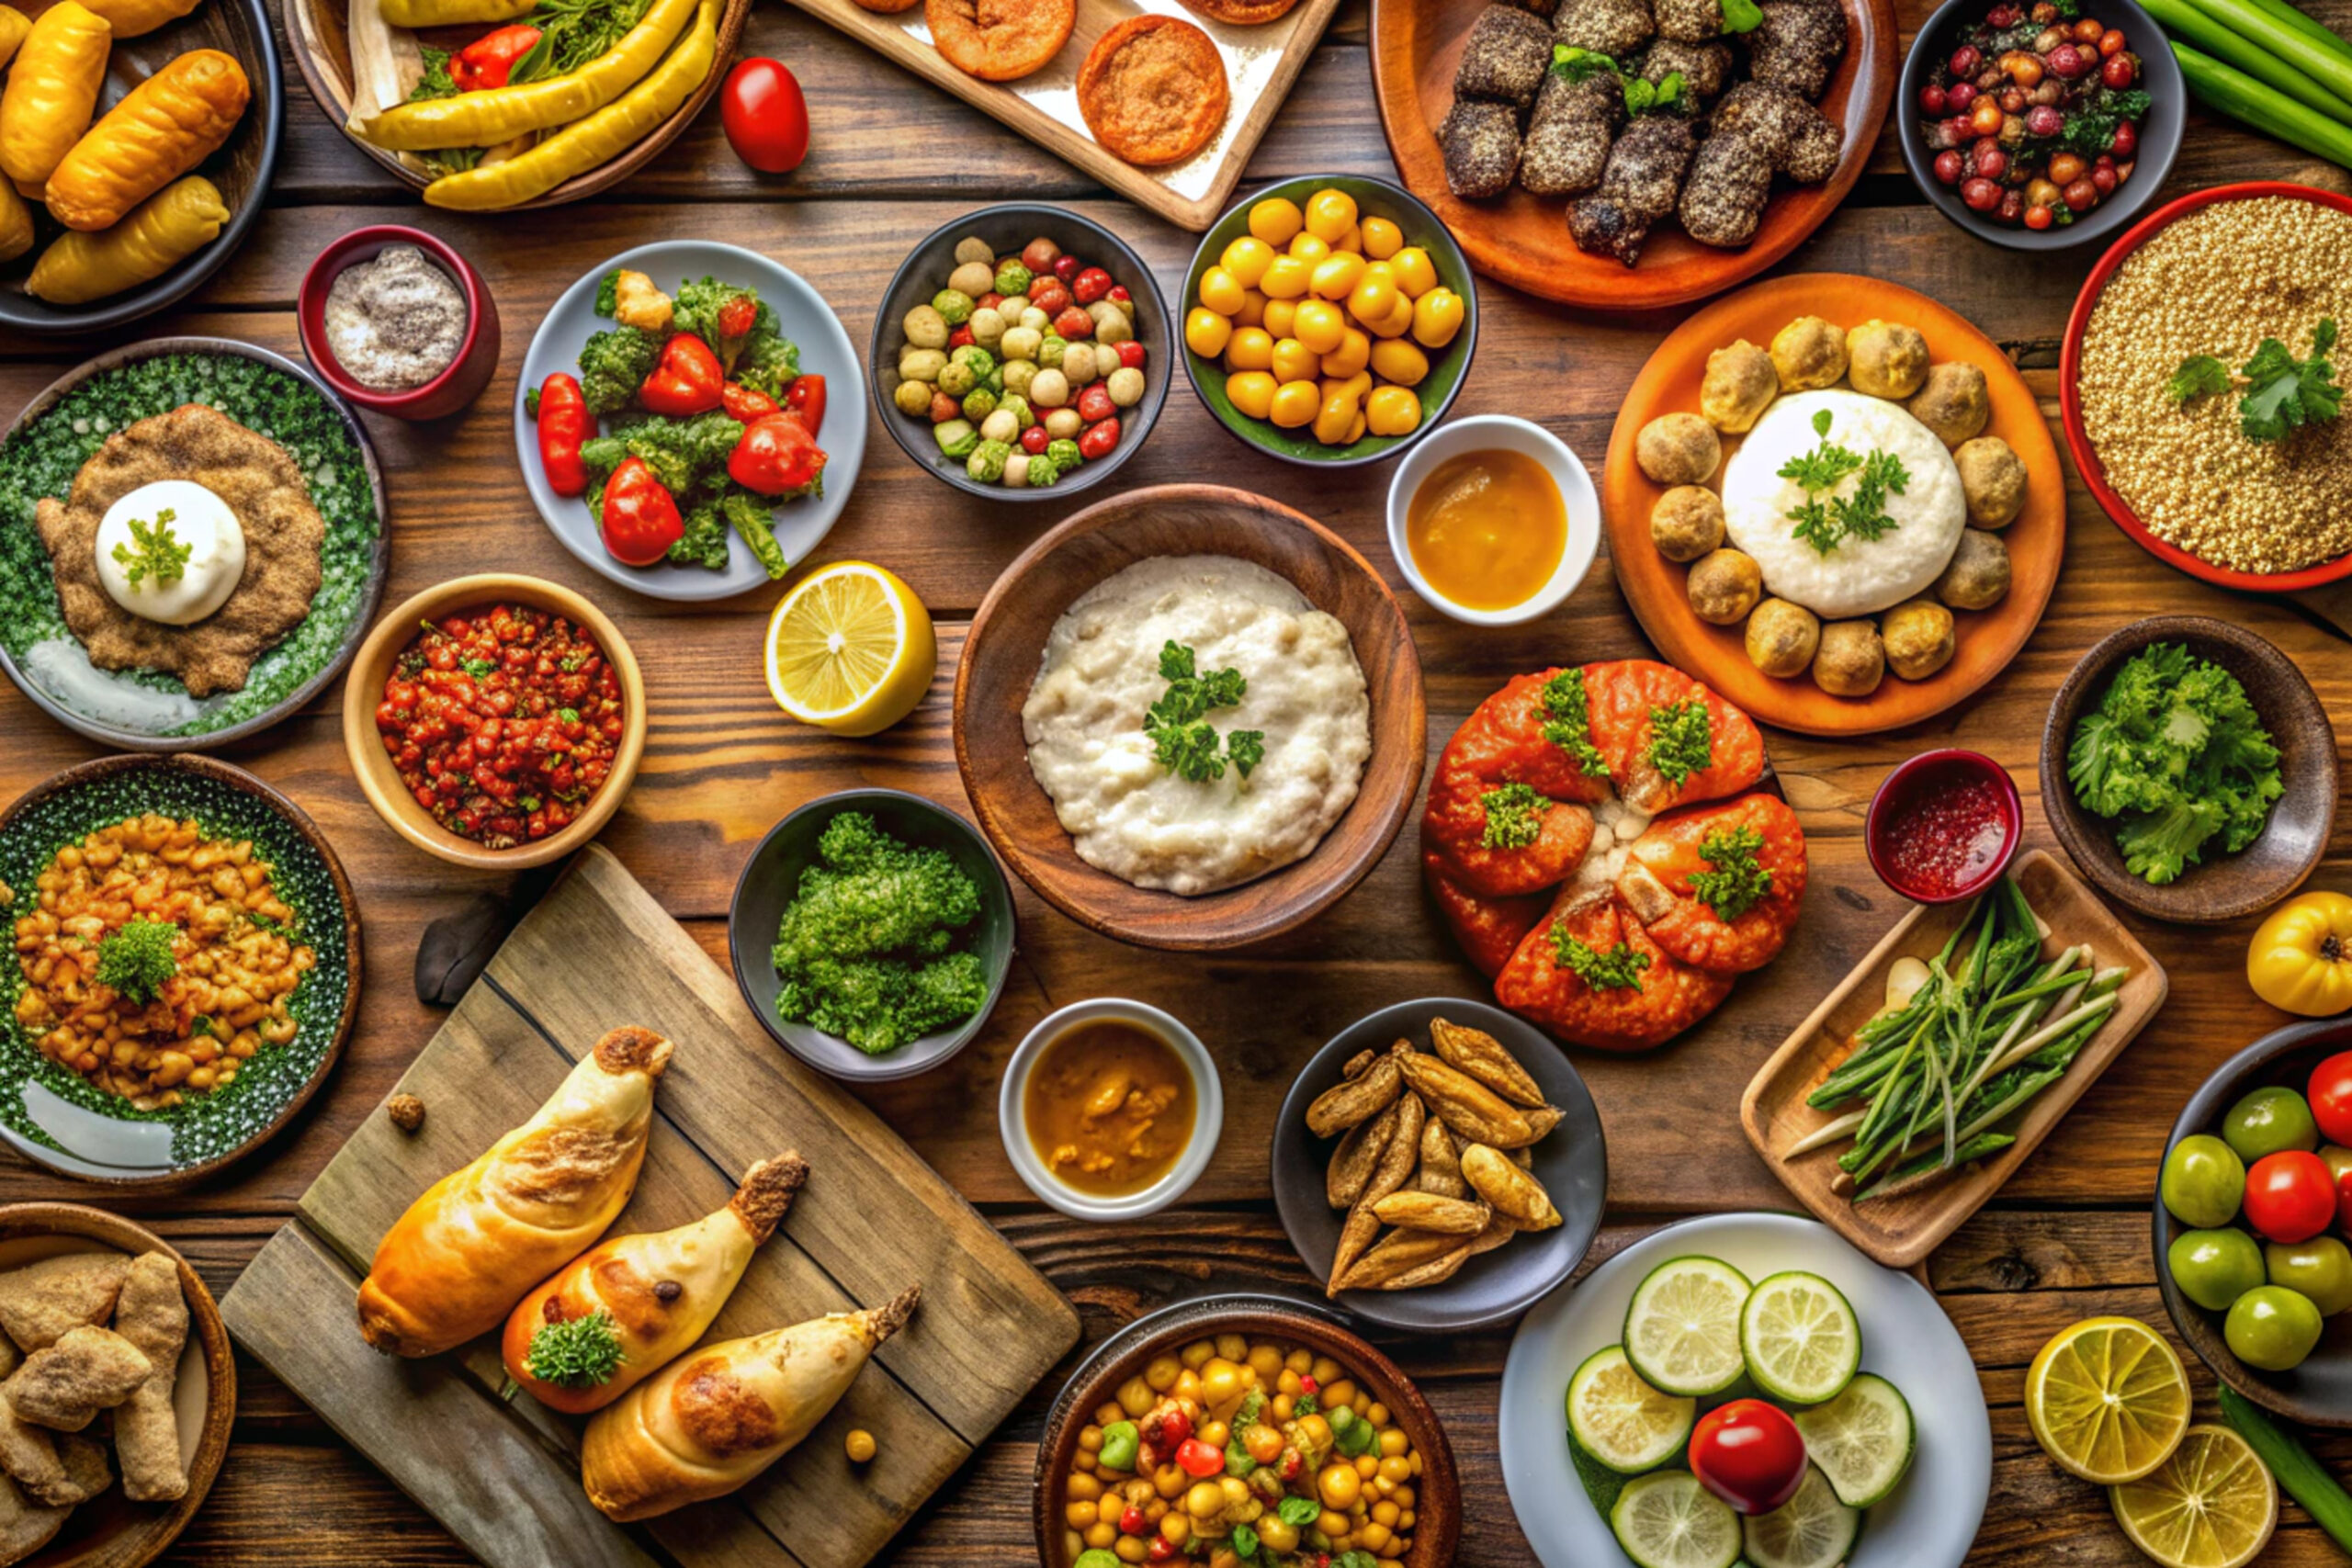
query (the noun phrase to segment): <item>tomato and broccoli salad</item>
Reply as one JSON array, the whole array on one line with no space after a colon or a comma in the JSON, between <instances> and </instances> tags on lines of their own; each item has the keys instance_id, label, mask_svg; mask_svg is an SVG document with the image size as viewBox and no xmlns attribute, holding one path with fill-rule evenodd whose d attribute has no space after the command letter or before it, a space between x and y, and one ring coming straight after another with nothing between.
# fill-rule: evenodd
<instances>
[{"instance_id":1,"label":"tomato and broccoli salad","mask_svg":"<svg viewBox=\"0 0 2352 1568\"><path fill-rule=\"evenodd\" d=\"M784 578L791 566L774 535L774 509L785 502L820 494L827 455L818 443L826 406L825 378L798 372L798 352L753 288L706 277L665 294L643 273L620 268L602 279L594 309L614 325L593 334L580 351L579 375L554 372L526 397L547 482L560 496L583 496L608 553L628 566L679 565L725 570L731 535L741 538L772 580Z\"/></svg>"}]
</instances>

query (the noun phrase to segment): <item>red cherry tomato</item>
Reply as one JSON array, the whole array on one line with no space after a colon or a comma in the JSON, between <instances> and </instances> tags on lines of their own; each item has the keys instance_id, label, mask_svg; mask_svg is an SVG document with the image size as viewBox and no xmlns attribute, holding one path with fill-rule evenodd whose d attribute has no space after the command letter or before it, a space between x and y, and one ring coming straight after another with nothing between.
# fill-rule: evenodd
<instances>
[{"instance_id":1,"label":"red cherry tomato","mask_svg":"<svg viewBox=\"0 0 2352 1568\"><path fill-rule=\"evenodd\" d=\"M1024 451L1034 456L1043 454L1050 444L1051 436L1044 425L1040 423L1031 425L1020 433L1020 444Z\"/></svg>"},{"instance_id":2,"label":"red cherry tomato","mask_svg":"<svg viewBox=\"0 0 2352 1568\"><path fill-rule=\"evenodd\" d=\"M1120 421L1114 417L1104 419L1088 427L1078 439L1081 457L1088 461L1096 461L1108 457L1116 446L1120 434Z\"/></svg>"},{"instance_id":3,"label":"red cherry tomato","mask_svg":"<svg viewBox=\"0 0 2352 1568\"><path fill-rule=\"evenodd\" d=\"M2327 1143L2343 1145L2352 1141L2352 1052L2343 1052L2326 1058L2312 1070L2308 1086L2308 1098L2314 1119Z\"/></svg>"},{"instance_id":4,"label":"red cherry tomato","mask_svg":"<svg viewBox=\"0 0 2352 1568\"><path fill-rule=\"evenodd\" d=\"M1089 312L1075 304L1059 312L1051 323L1053 332L1066 340L1073 341L1092 336L1094 329L1092 319Z\"/></svg>"},{"instance_id":5,"label":"red cherry tomato","mask_svg":"<svg viewBox=\"0 0 2352 1568\"><path fill-rule=\"evenodd\" d=\"M1081 420L1090 424L1114 418L1117 412L1117 406L1111 398L1105 386L1099 381L1088 385L1080 394L1076 406Z\"/></svg>"},{"instance_id":6,"label":"red cherry tomato","mask_svg":"<svg viewBox=\"0 0 2352 1568\"><path fill-rule=\"evenodd\" d=\"M2337 1224L2352 1235L2352 1168L2347 1168L2337 1180Z\"/></svg>"},{"instance_id":7,"label":"red cherry tomato","mask_svg":"<svg viewBox=\"0 0 2352 1568\"><path fill-rule=\"evenodd\" d=\"M1078 273L1070 285L1075 299L1080 305L1091 303L1106 295L1113 285L1113 279L1106 270L1098 267L1088 267Z\"/></svg>"},{"instance_id":8,"label":"red cherry tomato","mask_svg":"<svg viewBox=\"0 0 2352 1568\"><path fill-rule=\"evenodd\" d=\"M2248 1171L2244 1204L2245 1216L2256 1231L2268 1240L2291 1245L2308 1240L2325 1230L2337 1213L2337 1189L2326 1164L2314 1153L2289 1149L2262 1157Z\"/></svg>"},{"instance_id":9,"label":"red cherry tomato","mask_svg":"<svg viewBox=\"0 0 2352 1568\"><path fill-rule=\"evenodd\" d=\"M1693 1472L1704 1487L1743 1516L1768 1513L1785 1505L1802 1485L1808 1462L1804 1439L1791 1418L1777 1407L1756 1399L1739 1399L1713 1410L1697 1423L1687 1453Z\"/></svg>"},{"instance_id":10,"label":"red cherry tomato","mask_svg":"<svg viewBox=\"0 0 2352 1568\"><path fill-rule=\"evenodd\" d=\"M1188 1474L1197 1479L1205 1479L1224 1472L1226 1461L1222 1451L1197 1438L1188 1438L1176 1450L1176 1462Z\"/></svg>"},{"instance_id":11,"label":"red cherry tomato","mask_svg":"<svg viewBox=\"0 0 2352 1568\"><path fill-rule=\"evenodd\" d=\"M1141 343L1133 339L1121 341L1117 347L1117 355L1121 367L1142 369L1146 361L1146 350Z\"/></svg>"},{"instance_id":12,"label":"red cherry tomato","mask_svg":"<svg viewBox=\"0 0 2352 1568\"><path fill-rule=\"evenodd\" d=\"M739 158L753 169L769 174L789 173L804 161L809 147L809 125L806 101L797 79L780 62L765 58L749 58L737 64L726 78L722 95L722 124L727 139Z\"/></svg>"}]
</instances>

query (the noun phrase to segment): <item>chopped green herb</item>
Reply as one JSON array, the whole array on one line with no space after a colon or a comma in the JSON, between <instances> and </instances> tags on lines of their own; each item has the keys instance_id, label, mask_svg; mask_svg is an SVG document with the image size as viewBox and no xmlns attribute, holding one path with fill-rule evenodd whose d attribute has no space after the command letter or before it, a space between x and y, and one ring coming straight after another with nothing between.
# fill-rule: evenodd
<instances>
[{"instance_id":1,"label":"chopped green herb","mask_svg":"<svg viewBox=\"0 0 2352 1568\"><path fill-rule=\"evenodd\" d=\"M1170 639L1159 655L1159 674L1170 682L1167 692L1148 711L1143 732L1154 741L1155 760L1165 769L1193 783L1221 779L1229 761L1244 780L1263 760L1263 734L1257 730L1234 731L1220 754L1218 731L1205 719L1207 713L1238 705L1247 693L1247 681L1238 671L1230 669L1197 673L1193 649Z\"/></svg>"},{"instance_id":2,"label":"chopped green herb","mask_svg":"<svg viewBox=\"0 0 2352 1568\"><path fill-rule=\"evenodd\" d=\"M2238 404L2242 434L2254 443L2276 443L2304 425L2334 421L2340 409L2343 389L2335 384L2333 364L2327 357L2338 338L2334 318L2322 318L2312 331L2311 357L2298 361L2280 339L2265 338L2239 374L2245 384ZM2204 397L2225 393L2237 385L2221 360L2207 354L2186 357L2165 386L2166 397L2182 408Z\"/></svg>"},{"instance_id":3,"label":"chopped green herb","mask_svg":"<svg viewBox=\"0 0 2352 1568\"><path fill-rule=\"evenodd\" d=\"M1899 525L1886 511L1887 496L1905 493L1910 478L1898 456L1880 448L1864 456L1829 438L1832 412L1825 408L1815 414L1812 424L1821 442L1813 451L1792 458L1778 470L1779 477L1794 481L1807 497L1787 514L1796 525L1792 535L1826 557L1849 535L1874 540ZM1853 489L1842 497L1834 493L1849 479L1859 475Z\"/></svg>"},{"instance_id":4,"label":"chopped green herb","mask_svg":"<svg viewBox=\"0 0 2352 1568\"><path fill-rule=\"evenodd\" d=\"M1597 990L1625 988L1641 989L1640 974L1651 965L1650 955L1636 951L1622 941L1605 953L1598 952L1555 923L1551 931L1557 962Z\"/></svg>"},{"instance_id":5,"label":"chopped green herb","mask_svg":"<svg viewBox=\"0 0 2352 1568\"><path fill-rule=\"evenodd\" d=\"M174 947L180 933L176 925L135 918L100 941L96 980L130 1001L142 1006L153 1003L179 969Z\"/></svg>"},{"instance_id":6,"label":"chopped green herb","mask_svg":"<svg viewBox=\"0 0 2352 1568\"><path fill-rule=\"evenodd\" d=\"M1601 74L1616 74L1620 69L1615 60L1608 54L1564 44L1555 44L1552 71L1572 82L1581 82Z\"/></svg>"},{"instance_id":7,"label":"chopped green herb","mask_svg":"<svg viewBox=\"0 0 2352 1568\"><path fill-rule=\"evenodd\" d=\"M111 558L125 567L127 580L133 589L149 578L160 586L181 580L194 546L177 541L172 529L176 511L168 507L161 509L153 522L132 516L127 523L133 540L130 545L116 544Z\"/></svg>"},{"instance_id":8,"label":"chopped green herb","mask_svg":"<svg viewBox=\"0 0 2352 1568\"><path fill-rule=\"evenodd\" d=\"M1649 709L1651 734L1644 759L1677 789L1692 775L1702 772L1713 762L1711 722L1703 697L1694 697L1683 702Z\"/></svg>"},{"instance_id":9,"label":"chopped green herb","mask_svg":"<svg viewBox=\"0 0 2352 1568\"><path fill-rule=\"evenodd\" d=\"M1722 30L1724 34L1733 35L1753 31L1762 22L1762 14L1755 0L1722 0Z\"/></svg>"},{"instance_id":10,"label":"chopped green herb","mask_svg":"<svg viewBox=\"0 0 2352 1568\"><path fill-rule=\"evenodd\" d=\"M1712 831L1702 839L1699 855L1711 868L1690 874L1690 890L1725 923L1735 921L1762 899L1774 886L1773 874L1758 862L1758 852L1764 843L1760 830L1745 825Z\"/></svg>"},{"instance_id":11,"label":"chopped green herb","mask_svg":"<svg viewBox=\"0 0 2352 1568\"><path fill-rule=\"evenodd\" d=\"M576 708L565 707L559 710L557 716L563 723L570 724L581 722L581 716Z\"/></svg>"},{"instance_id":12,"label":"chopped green herb","mask_svg":"<svg viewBox=\"0 0 2352 1568\"><path fill-rule=\"evenodd\" d=\"M1276 1516L1285 1523L1297 1527L1304 1527L1316 1521L1322 1510L1314 1499L1286 1495L1276 1506Z\"/></svg>"},{"instance_id":13,"label":"chopped green herb","mask_svg":"<svg viewBox=\"0 0 2352 1568\"><path fill-rule=\"evenodd\" d=\"M1607 764L1590 739L1588 698L1581 668L1570 668L1554 676L1543 689L1542 699L1548 719L1542 727L1542 737L1577 761L1583 773L1589 776L1607 777Z\"/></svg>"},{"instance_id":14,"label":"chopped green herb","mask_svg":"<svg viewBox=\"0 0 2352 1568\"><path fill-rule=\"evenodd\" d=\"M479 680L495 672L498 667L497 663L492 660L477 658L463 660L460 667L465 673Z\"/></svg>"},{"instance_id":15,"label":"chopped green herb","mask_svg":"<svg viewBox=\"0 0 2352 1568\"><path fill-rule=\"evenodd\" d=\"M2205 396L2217 395L2228 391L2233 384L2231 374L2221 360L2211 355L2198 355L2186 357L2165 385L2165 395L2177 406L2184 406Z\"/></svg>"},{"instance_id":16,"label":"chopped green herb","mask_svg":"<svg viewBox=\"0 0 2352 1568\"><path fill-rule=\"evenodd\" d=\"M451 51L423 43L420 48L423 69L421 77L409 95L408 101L415 102L458 96L461 90L455 82L449 69Z\"/></svg>"},{"instance_id":17,"label":"chopped green herb","mask_svg":"<svg viewBox=\"0 0 2352 1568\"><path fill-rule=\"evenodd\" d=\"M2139 88L2115 89L2095 85L2074 110L2066 115L2055 141L2088 158L2112 152L2117 129L2122 122L2144 119L2153 105L2153 97ZM2062 202L2059 210L2068 210Z\"/></svg>"},{"instance_id":18,"label":"chopped green herb","mask_svg":"<svg viewBox=\"0 0 2352 1568\"><path fill-rule=\"evenodd\" d=\"M603 1385L617 1371L626 1359L613 1317L600 1308L582 1317L546 1324L534 1333L526 1354L526 1370L537 1380L560 1388L583 1389Z\"/></svg>"},{"instance_id":19,"label":"chopped green herb","mask_svg":"<svg viewBox=\"0 0 2352 1568\"><path fill-rule=\"evenodd\" d=\"M1513 783L1485 793L1479 801L1486 816L1481 836L1482 847L1491 850L1518 850L1532 845L1540 836L1544 816L1551 802L1527 784Z\"/></svg>"}]
</instances>

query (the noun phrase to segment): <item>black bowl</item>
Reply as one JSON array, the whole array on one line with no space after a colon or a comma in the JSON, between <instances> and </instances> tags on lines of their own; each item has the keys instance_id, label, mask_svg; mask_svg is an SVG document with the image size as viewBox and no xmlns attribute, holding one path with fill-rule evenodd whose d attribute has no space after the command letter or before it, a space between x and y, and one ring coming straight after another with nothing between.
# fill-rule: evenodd
<instances>
[{"instance_id":1,"label":"black bowl","mask_svg":"<svg viewBox=\"0 0 2352 1568\"><path fill-rule=\"evenodd\" d=\"M1325 1174L1337 1140L1314 1137L1306 1128L1306 1111L1315 1098L1341 1081L1343 1065L1360 1050L1384 1050L1401 1037L1425 1048L1431 1019L1442 1018L1490 1033L1516 1058L1566 1116L1532 1151L1533 1170L1565 1221L1553 1230L1520 1236L1467 1262L1453 1278L1440 1284L1401 1292L1350 1291L1336 1299L1354 1315L1392 1328L1454 1332L1513 1320L1571 1274L1589 1248L1601 1222L1607 1187L1605 1138L1599 1112L1583 1081L1560 1047L1529 1023L1489 1004L1455 998L1434 998L1396 1004L1359 1020L1328 1043L1296 1077L1280 1111L1272 1148L1272 1183L1284 1228L1302 1259L1317 1278L1327 1280L1345 1214L1328 1206Z\"/></svg>"},{"instance_id":2,"label":"black bowl","mask_svg":"<svg viewBox=\"0 0 2352 1568\"><path fill-rule=\"evenodd\" d=\"M2172 1240L2188 1229L2165 1209L2160 1192L2154 1202L2153 1242L2156 1272L2165 1306L2181 1336L2222 1382L2255 1404L2304 1426L2352 1429L2352 1313L2326 1319L2320 1342L2301 1366L2285 1373L2265 1372L2245 1365L2229 1350L2222 1330L2223 1314L2207 1312L2187 1298L2172 1280L2167 1259ZM2165 1145L2166 1157L2184 1136L2217 1132L2223 1114L2245 1093L2275 1085L2304 1092L2312 1070L2324 1059L2352 1046L2352 1019L2291 1024L2263 1037L2225 1062L2194 1093L2175 1125Z\"/></svg>"},{"instance_id":3,"label":"black bowl","mask_svg":"<svg viewBox=\"0 0 2352 1568\"><path fill-rule=\"evenodd\" d=\"M2151 204L2170 171L2181 145L2189 103L2186 82L2159 24L2133 0L2089 0L2083 11L2123 30L2143 63L2140 85L2154 99L2149 114L2139 123L2140 142L2132 177L2088 214L2066 225L2038 231L1992 222L1965 207L1955 186L1946 186L1934 176L1933 155L1923 138L1919 96L1937 63L1949 58L1963 28L1987 12L1996 0L1947 0L1920 28L1905 59L1896 91L1897 140L1908 173L1926 197L1952 222L1986 242L2017 251L2057 252L2109 237L2133 222Z\"/></svg>"},{"instance_id":4,"label":"black bowl","mask_svg":"<svg viewBox=\"0 0 2352 1568\"><path fill-rule=\"evenodd\" d=\"M979 1033L1002 994L1014 949L1017 924L1010 887L984 838L962 817L922 797L893 789L846 790L808 802L790 813L763 837L743 867L731 902L729 921L729 948L739 988L752 1011L775 1040L808 1065L837 1078L883 1082L913 1076L945 1061ZM835 817L847 809L866 813L887 833L910 845L944 850L973 880L980 891L981 909L974 947L989 973L989 989L981 1009L961 1025L922 1037L884 1055L869 1055L835 1035L781 1020L775 1009L781 982L769 958L785 908L797 894L802 873L814 862L817 839Z\"/></svg>"},{"instance_id":5,"label":"black bowl","mask_svg":"<svg viewBox=\"0 0 2352 1568\"><path fill-rule=\"evenodd\" d=\"M895 274L877 309L869 350L869 378L878 420L911 460L956 490L989 501L1029 502L1074 494L1102 482L1139 449L1159 415L1170 388L1177 343L1165 302L1148 264L1107 228L1062 208L1042 204L1009 203L976 209L935 230L910 251ZM903 317L946 286L956 246L964 238L977 236L1002 255L1017 254L1028 242L1041 236L1107 270L1130 291L1136 304L1135 339L1144 346L1146 389L1142 400L1121 413L1121 440L1107 457L1087 462L1044 491L983 483L971 479L963 461L942 456L927 418L902 413L894 403Z\"/></svg>"}]
</instances>

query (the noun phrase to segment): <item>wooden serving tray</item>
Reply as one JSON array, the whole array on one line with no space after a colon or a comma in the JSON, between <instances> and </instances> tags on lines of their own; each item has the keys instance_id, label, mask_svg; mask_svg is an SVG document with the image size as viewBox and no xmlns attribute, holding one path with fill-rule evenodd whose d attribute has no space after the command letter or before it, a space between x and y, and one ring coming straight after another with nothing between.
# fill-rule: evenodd
<instances>
[{"instance_id":1,"label":"wooden serving tray","mask_svg":"<svg viewBox=\"0 0 2352 1568\"><path fill-rule=\"evenodd\" d=\"M854 1568L869 1561L1079 1337L1071 1306L874 1113L772 1043L729 979L606 851L592 844L511 936L396 1088L424 1100L428 1119L413 1136L374 1115L336 1156L221 1304L232 1335L492 1568ZM504 1402L494 1335L446 1357L407 1362L376 1354L358 1336L354 1294L379 1239L417 1195L528 1116L605 1029L630 1021L661 1030L677 1047L661 1085L645 1170L616 1232L669 1228L721 1206L753 1160L796 1148L812 1167L808 1183L776 1235L761 1250L708 1337L718 1340L880 1301L920 1282L924 1304L805 1442L742 1492L626 1529L605 1519L581 1491L577 1456L580 1425L520 1394ZM878 1457L853 1468L842 1450L852 1427L875 1434Z\"/></svg>"},{"instance_id":2,"label":"wooden serving tray","mask_svg":"<svg viewBox=\"0 0 2352 1568\"><path fill-rule=\"evenodd\" d=\"M1917 1265L1996 1191L2161 1007L2169 990L2165 969L2073 873L2047 852L2033 849L2021 856L2009 873L2052 932L2044 946L2045 957L2088 940L2098 968L2122 963L2132 969L2107 1022L2078 1055L2070 1071L2030 1104L2010 1148L1939 1183L1904 1196L1857 1206L1832 1188L1840 1145L1786 1160L1778 1154L1832 1119L1804 1100L1847 1055L1851 1032L1883 1008L1888 970L1902 955L1933 958L1973 905L1915 906L1785 1041L1750 1083L1742 1100L1741 1123L1768 1167L1815 1214L1871 1258L1893 1269Z\"/></svg>"},{"instance_id":3,"label":"wooden serving tray","mask_svg":"<svg viewBox=\"0 0 2352 1568\"><path fill-rule=\"evenodd\" d=\"M789 0L795 6L992 117L1148 209L1193 232L1204 231L1223 213L1250 157L1337 8L1338 0L1302 0L1275 21L1244 28L1221 23L1171 0L1079 0L1072 36L1044 69L1009 84L982 81L952 65L933 46L922 5L897 14L870 13L850 0ZM1176 17L1200 27L1214 41L1227 70L1231 103L1226 121L1206 147L1182 164L1147 169L1125 162L1095 141L1078 107L1077 73L1093 44L1114 25L1145 11Z\"/></svg>"}]
</instances>

